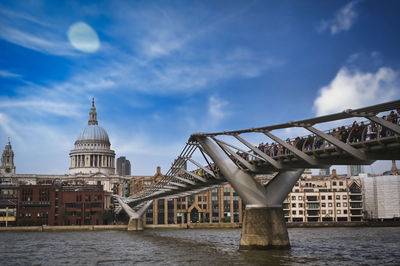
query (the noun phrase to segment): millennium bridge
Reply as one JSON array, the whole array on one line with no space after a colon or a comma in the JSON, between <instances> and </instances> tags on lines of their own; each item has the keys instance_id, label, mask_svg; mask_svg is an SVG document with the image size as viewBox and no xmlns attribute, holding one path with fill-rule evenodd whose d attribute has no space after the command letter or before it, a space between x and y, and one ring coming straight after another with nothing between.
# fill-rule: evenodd
<instances>
[{"instance_id":1,"label":"millennium bridge","mask_svg":"<svg viewBox=\"0 0 400 266\"><path fill-rule=\"evenodd\" d=\"M129 197L114 196L117 201L116 212L125 211L130 218L127 230L143 230L142 217L154 199L180 198L205 191L229 182L246 205L239 248L244 249L289 248L290 244L282 208L282 203L306 168L326 168L332 165L369 165L378 160L400 160L400 126L381 116L400 107L400 100L398 100L354 110L349 109L339 113L298 121L292 121L282 124L241 130L210 133L196 133L191 135L181 153L173 162L171 167L161 180L152 186ZM310 135L284 140L278 137L274 131L291 128L304 128ZM272 145L264 149L245 139L251 134L260 134L265 140L272 141ZM352 127L327 130L317 128L333 124L337 127L350 119L362 121L361 125ZM274 174L272 180L263 186L254 177L259 174ZM186 170L189 163L195 170Z\"/></svg>"}]
</instances>

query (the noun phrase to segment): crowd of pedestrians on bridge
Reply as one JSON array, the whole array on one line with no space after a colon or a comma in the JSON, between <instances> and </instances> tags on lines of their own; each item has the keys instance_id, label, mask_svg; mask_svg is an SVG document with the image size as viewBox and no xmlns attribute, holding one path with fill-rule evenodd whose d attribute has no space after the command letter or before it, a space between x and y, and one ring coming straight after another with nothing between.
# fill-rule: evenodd
<instances>
[{"instance_id":1,"label":"crowd of pedestrians on bridge","mask_svg":"<svg viewBox=\"0 0 400 266\"><path fill-rule=\"evenodd\" d=\"M354 143L376 139L377 137L381 138L394 136L394 132L387 128L376 124L373 122L367 123L354 121L352 125L348 126L342 126L329 131L328 134L333 136L344 143ZM310 135L305 137L296 137L293 141L289 138L286 139L286 143L302 151L310 151L313 149L313 145L316 150L321 148L324 143L324 139L319 136ZM287 154L288 150L283 145L275 143L260 143L256 148L270 156L275 156ZM397 109L397 112L391 111L388 115L384 115L382 119L398 125L400 126L400 109ZM246 159L248 159L248 154L239 152L237 154ZM329 142L328 145L332 145Z\"/></svg>"}]
</instances>

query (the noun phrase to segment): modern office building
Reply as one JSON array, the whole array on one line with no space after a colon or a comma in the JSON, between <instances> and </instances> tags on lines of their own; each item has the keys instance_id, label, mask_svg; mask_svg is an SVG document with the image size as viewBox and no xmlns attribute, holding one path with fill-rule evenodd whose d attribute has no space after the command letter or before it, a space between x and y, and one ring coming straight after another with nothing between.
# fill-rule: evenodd
<instances>
[{"instance_id":1,"label":"modern office building","mask_svg":"<svg viewBox=\"0 0 400 266\"><path fill-rule=\"evenodd\" d=\"M348 177L352 177L357 176L361 173L362 173L363 170L361 165L348 165L347 168L347 173Z\"/></svg>"},{"instance_id":2,"label":"modern office building","mask_svg":"<svg viewBox=\"0 0 400 266\"><path fill-rule=\"evenodd\" d=\"M117 158L117 174L121 176L130 176L131 174L131 164L129 160L127 160L125 156L120 156L122 157Z\"/></svg>"},{"instance_id":3,"label":"modern office building","mask_svg":"<svg viewBox=\"0 0 400 266\"><path fill-rule=\"evenodd\" d=\"M322 169L319 170L319 175L330 175L330 168L324 168Z\"/></svg>"}]
</instances>

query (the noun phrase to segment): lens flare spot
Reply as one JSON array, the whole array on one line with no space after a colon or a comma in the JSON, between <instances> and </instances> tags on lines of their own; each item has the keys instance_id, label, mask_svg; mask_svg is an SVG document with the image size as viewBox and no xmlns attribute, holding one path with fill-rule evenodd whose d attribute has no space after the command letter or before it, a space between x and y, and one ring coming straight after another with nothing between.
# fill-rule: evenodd
<instances>
[{"instance_id":1,"label":"lens flare spot","mask_svg":"<svg viewBox=\"0 0 400 266\"><path fill-rule=\"evenodd\" d=\"M72 25L71 25L67 33L69 41L74 48L83 52L90 53L94 53L99 49L100 45L100 41L96 32L92 27L87 24L83 22L78 22Z\"/></svg>"}]
</instances>

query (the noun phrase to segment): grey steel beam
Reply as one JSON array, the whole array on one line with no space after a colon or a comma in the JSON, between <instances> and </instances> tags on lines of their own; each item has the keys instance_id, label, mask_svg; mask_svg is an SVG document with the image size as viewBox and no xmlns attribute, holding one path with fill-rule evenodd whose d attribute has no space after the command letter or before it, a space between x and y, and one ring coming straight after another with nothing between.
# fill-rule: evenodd
<instances>
[{"instance_id":1,"label":"grey steel beam","mask_svg":"<svg viewBox=\"0 0 400 266\"><path fill-rule=\"evenodd\" d=\"M329 135L311 126L306 126L305 128L311 132L319 136L332 144L342 150L348 153L352 156L358 159L363 161L367 160L366 155L360 151L350 145L343 142L336 138L331 135Z\"/></svg>"},{"instance_id":2,"label":"grey steel beam","mask_svg":"<svg viewBox=\"0 0 400 266\"><path fill-rule=\"evenodd\" d=\"M209 169L208 169L192 159L191 158L187 158L187 160L188 160L194 164L198 167L202 169L209 174L215 178L216 177L213 172Z\"/></svg>"},{"instance_id":3,"label":"grey steel beam","mask_svg":"<svg viewBox=\"0 0 400 266\"><path fill-rule=\"evenodd\" d=\"M267 196L264 188L250 175L244 171L238 168L226 154L225 152L221 151L216 144L211 141L208 137L200 136L196 138L200 144L210 157L217 165L225 178L232 186L238 193L247 206L267 207L266 202Z\"/></svg>"},{"instance_id":4,"label":"grey steel beam","mask_svg":"<svg viewBox=\"0 0 400 266\"><path fill-rule=\"evenodd\" d=\"M179 176L175 176L177 175L173 176L174 178L184 182L187 183L192 184L190 185L194 185L197 184L193 181L189 180L185 178L183 178Z\"/></svg>"},{"instance_id":5,"label":"grey steel beam","mask_svg":"<svg viewBox=\"0 0 400 266\"><path fill-rule=\"evenodd\" d=\"M273 207L281 207L284 200L290 192L297 181L301 176L305 169L298 169L290 171L286 170L280 172L268 183L265 186L267 197L267 202L268 206Z\"/></svg>"},{"instance_id":6,"label":"grey steel beam","mask_svg":"<svg viewBox=\"0 0 400 266\"><path fill-rule=\"evenodd\" d=\"M175 186L164 185L161 187L167 189L171 189L175 190L179 189L179 188Z\"/></svg>"},{"instance_id":7,"label":"grey steel beam","mask_svg":"<svg viewBox=\"0 0 400 266\"><path fill-rule=\"evenodd\" d=\"M249 148L263 159L269 163L274 167L278 169L282 169L282 165L278 162L251 144L244 139L237 135L233 136Z\"/></svg>"},{"instance_id":8,"label":"grey steel beam","mask_svg":"<svg viewBox=\"0 0 400 266\"><path fill-rule=\"evenodd\" d=\"M183 188L187 187L187 185L176 182L174 182L170 181L169 184L176 186L183 187Z\"/></svg>"},{"instance_id":9,"label":"grey steel beam","mask_svg":"<svg viewBox=\"0 0 400 266\"><path fill-rule=\"evenodd\" d=\"M139 207L141 208L136 211L136 213L140 216L138 217L142 217L146 211L152 203L152 200L150 200L143 204L143 206Z\"/></svg>"},{"instance_id":10,"label":"grey steel beam","mask_svg":"<svg viewBox=\"0 0 400 266\"><path fill-rule=\"evenodd\" d=\"M222 149L226 151L237 160L242 164L248 169L254 172L256 171L256 167L255 166L251 164L233 151L226 145L225 144L221 142L217 139L213 137L212 138L221 148Z\"/></svg>"},{"instance_id":11,"label":"grey steel beam","mask_svg":"<svg viewBox=\"0 0 400 266\"><path fill-rule=\"evenodd\" d=\"M248 151L246 151L236 146L231 144L218 139L218 142L221 143L225 144L227 146L237 150L243 153L247 154L252 157L258 158L259 159L263 159L263 158L258 156L258 155L253 154Z\"/></svg>"},{"instance_id":12,"label":"grey steel beam","mask_svg":"<svg viewBox=\"0 0 400 266\"><path fill-rule=\"evenodd\" d=\"M318 164L318 162L312 157L299 150L291 145L287 143L281 139L272 134L268 131L264 131L263 133L273 140L280 144L284 147L290 151L298 157L305 161L309 164L313 166L319 165Z\"/></svg>"},{"instance_id":13,"label":"grey steel beam","mask_svg":"<svg viewBox=\"0 0 400 266\"><path fill-rule=\"evenodd\" d=\"M206 182L208 181L204 178L185 169L182 168L182 171L187 174L188 174L194 178L202 182Z\"/></svg>"},{"instance_id":14,"label":"grey steel beam","mask_svg":"<svg viewBox=\"0 0 400 266\"><path fill-rule=\"evenodd\" d=\"M374 116L365 117L374 122L391 130L400 135L400 126L397 125L381 118Z\"/></svg>"},{"instance_id":15,"label":"grey steel beam","mask_svg":"<svg viewBox=\"0 0 400 266\"><path fill-rule=\"evenodd\" d=\"M120 205L130 218L136 219L140 218L139 214L133 210L130 206L123 201L121 197L117 196L115 197Z\"/></svg>"}]
</instances>

